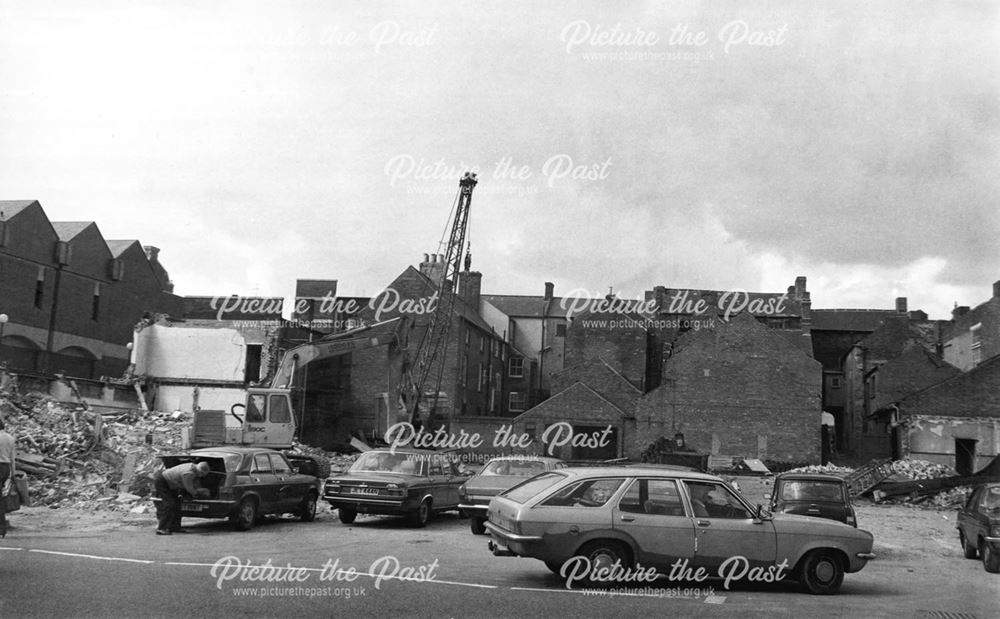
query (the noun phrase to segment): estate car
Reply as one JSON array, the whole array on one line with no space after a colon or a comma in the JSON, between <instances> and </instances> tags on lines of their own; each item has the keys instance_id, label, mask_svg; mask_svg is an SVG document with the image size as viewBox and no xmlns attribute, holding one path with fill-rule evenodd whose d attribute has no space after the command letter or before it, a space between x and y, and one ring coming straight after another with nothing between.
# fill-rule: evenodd
<instances>
[{"instance_id":1,"label":"estate car","mask_svg":"<svg viewBox=\"0 0 1000 619\"><path fill-rule=\"evenodd\" d=\"M353 523L358 513L408 516L414 526L421 527L426 525L432 513L459 509L459 488L469 477L461 471L455 458L449 454L428 450L398 449L375 449L363 453L345 473L327 479L324 497L337 512L343 524Z\"/></svg>"},{"instance_id":2,"label":"estate car","mask_svg":"<svg viewBox=\"0 0 1000 619\"><path fill-rule=\"evenodd\" d=\"M490 501L487 526L493 555L530 557L542 560L549 569L566 578L568 566L586 562L599 575L623 570L655 568L657 574L672 577L677 566L703 569L707 575L729 579L732 569L744 568L750 581L755 575L774 580L787 575L797 578L811 593L830 594L839 590L845 573L860 571L872 557L873 538L872 534L834 521L783 514L772 515L760 506L754 506L719 477L707 474L639 467L564 468L537 476L504 492Z\"/></svg>"},{"instance_id":3,"label":"estate car","mask_svg":"<svg viewBox=\"0 0 1000 619\"><path fill-rule=\"evenodd\" d=\"M315 518L316 508L323 481L314 476L300 473L289 463L284 454L273 449L230 446L221 446L195 450L183 455L165 455L160 458L167 468L186 462L208 462L211 471L200 481L200 486L209 490L209 498L185 497L182 502L181 517L228 518L238 530L249 530L259 518L267 514L295 513L302 521L311 521Z\"/></svg>"}]
</instances>

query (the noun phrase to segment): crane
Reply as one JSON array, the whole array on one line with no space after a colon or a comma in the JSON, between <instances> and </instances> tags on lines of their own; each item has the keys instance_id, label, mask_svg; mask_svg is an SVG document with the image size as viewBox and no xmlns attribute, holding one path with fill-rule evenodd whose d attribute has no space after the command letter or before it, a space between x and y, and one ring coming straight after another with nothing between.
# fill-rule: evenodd
<instances>
[{"instance_id":1,"label":"crane","mask_svg":"<svg viewBox=\"0 0 1000 619\"><path fill-rule=\"evenodd\" d=\"M421 419L420 408L423 399L430 394L431 398L427 412L427 422L432 421L442 382L446 356L446 344L453 320L455 299L457 295L458 276L463 262L463 251L466 247L466 237L472 194L478 182L477 175L467 171L459 182L459 191L449 236L444 253L444 267L436 284L439 296L437 306L431 316L429 325L421 338L415 354L416 360L415 366L404 369L405 384L401 396L410 424L420 428L425 421ZM434 389L429 394L425 391L428 381L433 375L439 355L441 361L437 363ZM467 270L471 261L471 257L467 252L464 257Z\"/></svg>"}]
</instances>

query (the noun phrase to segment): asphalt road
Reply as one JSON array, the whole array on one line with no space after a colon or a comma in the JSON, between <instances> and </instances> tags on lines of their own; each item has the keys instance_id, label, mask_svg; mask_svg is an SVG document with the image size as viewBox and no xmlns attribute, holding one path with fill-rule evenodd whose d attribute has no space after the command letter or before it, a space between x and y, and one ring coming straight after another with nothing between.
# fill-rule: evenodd
<instances>
[{"instance_id":1,"label":"asphalt road","mask_svg":"<svg viewBox=\"0 0 1000 619\"><path fill-rule=\"evenodd\" d=\"M314 617L564 617L650 616L668 613L675 616L790 617L997 617L1000 577L984 572L980 563L962 559L960 553L935 566L909 561L904 553L873 562L860 573L847 575L840 594L826 597L803 594L792 581L763 585L738 585L726 591L717 580L686 588L663 582L644 588L630 587L627 595L565 589L564 582L535 560L493 557L487 550L485 536L472 536L466 521L445 513L424 529L412 529L401 519L361 516L353 526L342 525L326 511L314 524L287 520L266 522L247 533L234 532L225 522L186 520L188 535L155 536L151 528L126 527L118 530L76 534L69 532L13 534L0 544L0 617ZM269 564L272 569L252 569Z\"/></svg>"}]
</instances>

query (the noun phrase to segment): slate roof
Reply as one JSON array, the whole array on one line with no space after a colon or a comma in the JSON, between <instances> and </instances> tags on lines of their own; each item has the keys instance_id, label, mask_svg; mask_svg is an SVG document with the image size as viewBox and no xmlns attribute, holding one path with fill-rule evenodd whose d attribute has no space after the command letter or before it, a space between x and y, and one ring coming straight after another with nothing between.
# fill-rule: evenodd
<instances>
[{"instance_id":1,"label":"slate roof","mask_svg":"<svg viewBox=\"0 0 1000 619\"><path fill-rule=\"evenodd\" d=\"M482 294L481 299L486 301L508 316L515 317L542 318L545 307L545 298L541 296L519 295L498 295ZM549 303L547 316L551 317L564 315L565 311L561 305L564 297L553 297Z\"/></svg>"},{"instance_id":2,"label":"slate roof","mask_svg":"<svg viewBox=\"0 0 1000 619\"><path fill-rule=\"evenodd\" d=\"M106 240L106 243L112 255L116 258L118 257L134 244L138 244L138 240L133 239L131 240Z\"/></svg>"},{"instance_id":3,"label":"slate roof","mask_svg":"<svg viewBox=\"0 0 1000 619\"><path fill-rule=\"evenodd\" d=\"M70 241L88 227L95 223L91 221L86 221L82 222L50 222L58 237L62 241Z\"/></svg>"},{"instance_id":4,"label":"slate roof","mask_svg":"<svg viewBox=\"0 0 1000 619\"><path fill-rule=\"evenodd\" d=\"M9 220L16 216L25 209L37 203L37 200L0 200L0 212L3 212L3 220Z\"/></svg>"}]
</instances>

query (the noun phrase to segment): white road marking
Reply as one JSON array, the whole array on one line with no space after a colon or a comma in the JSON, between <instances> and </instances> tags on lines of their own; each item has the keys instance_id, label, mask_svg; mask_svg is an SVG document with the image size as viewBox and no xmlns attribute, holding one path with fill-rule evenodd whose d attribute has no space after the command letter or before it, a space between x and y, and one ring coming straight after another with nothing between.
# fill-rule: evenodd
<instances>
[{"instance_id":1,"label":"white road marking","mask_svg":"<svg viewBox=\"0 0 1000 619\"><path fill-rule=\"evenodd\" d=\"M128 562L144 564L152 564L156 561L114 557L107 557L95 555L43 550L33 549L29 549L29 552L48 554L81 558L85 558L98 560L113 561Z\"/></svg>"}]
</instances>

